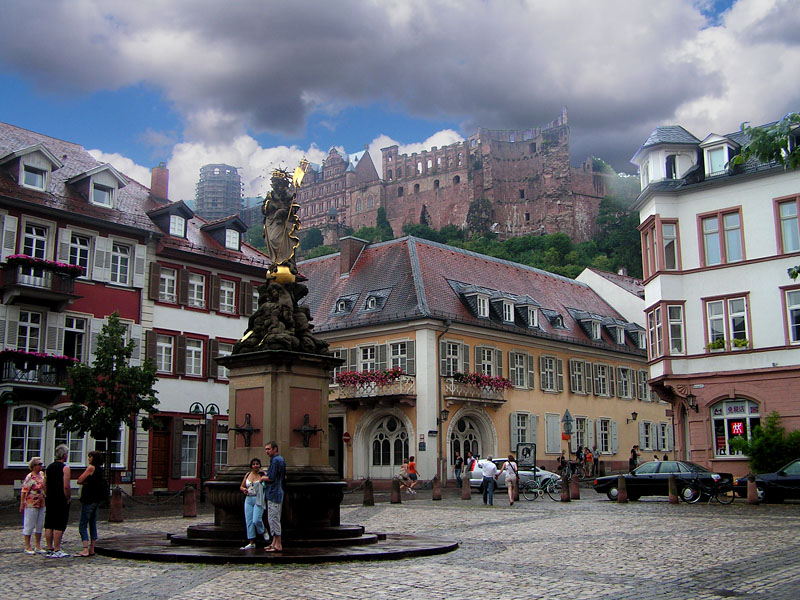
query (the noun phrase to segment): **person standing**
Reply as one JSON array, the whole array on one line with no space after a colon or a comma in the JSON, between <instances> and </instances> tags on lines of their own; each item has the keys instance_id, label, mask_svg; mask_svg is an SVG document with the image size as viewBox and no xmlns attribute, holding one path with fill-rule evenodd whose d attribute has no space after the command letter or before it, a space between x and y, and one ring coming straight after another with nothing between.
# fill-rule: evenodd
<instances>
[{"instance_id":1,"label":"person standing","mask_svg":"<svg viewBox=\"0 0 800 600\"><path fill-rule=\"evenodd\" d=\"M98 538L97 525L97 516L99 503L107 499L106 487L103 470L104 457L100 451L91 451L88 455L89 464L84 472L79 476L77 483L82 486L80 499L82 506L79 524L79 532L83 546L83 550L73 556L80 557L89 557L95 555L95 546Z\"/></svg>"},{"instance_id":2,"label":"person standing","mask_svg":"<svg viewBox=\"0 0 800 600\"><path fill-rule=\"evenodd\" d=\"M595 444L592 449L593 459L592 471L592 475L598 475L599 473L600 451Z\"/></svg>"},{"instance_id":3,"label":"person standing","mask_svg":"<svg viewBox=\"0 0 800 600\"><path fill-rule=\"evenodd\" d=\"M631 453L629 459L629 471L633 471L638 465L638 459L640 455L638 451L638 446L634 445L631 450Z\"/></svg>"},{"instance_id":4,"label":"person standing","mask_svg":"<svg viewBox=\"0 0 800 600\"><path fill-rule=\"evenodd\" d=\"M265 452L271 459L268 471L261 481L267 484L266 491L268 522L272 539L271 544L264 549L268 552L282 552L281 527L281 515L282 503L284 498L283 483L286 473L286 462L280 455L276 441L271 441L265 445Z\"/></svg>"},{"instance_id":5,"label":"person standing","mask_svg":"<svg viewBox=\"0 0 800 600\"><path fill-rule=\"evenodd\" d=\"M492 459L493 458L490 454L487 459L483 462L482 469L483 481L482 479L483 497L483 502L486 506L488 498L488 505L493 505L493 494L498 473L498 470Z\"/></svg>"},{"instance_id":6,"label":"person standing","mask_svg":"<svg viewBox=\"0 0 800 600\"><path fill-rule=\"evenodd\" d=\"M507 488L510 504L512 507L514 504L514 500L516 496L516 492L518 480L518 470L513 455L509 454L506 461L503 465L501 470L505 472L505 483Z\"/></svg>"},{"instance_id":7,"label":"person standing","mask_svg":"<svg viewBox=\"0 0 800 600\"><path fill-rule=\"evenodd\" d=\"M462 487L462 479L461 475L464 461L459 452L455 452L454 468L454 472L457 485L458 489Z\"/></svg>"},{"instance_id":8,"label":"person standing","mask_svg":"<svg viewBox=\"0 0 800 600\"><path fill-rule=\"evenodd\" d=\"M41 457L34 457L29 463L30 472L23 481L20 499L20 510L23 514L23 534L25 545L25 555L44 554L41 544L45 511L45 481L43 471L43 462ZM35 551L31 546L31 534L35 534Z\"/></svg>"},{"instance_id":9,"label":"person standing","mask_svg":"<svg viewBox=\"0 0 800 600\"><path fill-rule=\"evenodd\" d=\"M250 463L251 470L246 474L239 489L245 494L244 511L247 530L248 544L239 549L244 550L256 549L255 539L257 534L263 536L264 540L268 541L268 535L265 530L263 522L263 514L266 508L266 503L264 490L262 464L260 459L254 457Z\"/></svg>"},{"instance_id":10,"label":"person standing","mask_svg":"<svg viewBox=\"0 0 800 600\"><path fill-rule=\"evenodd\" d=\"M465 461L465 470L466 478L470 481L472 472L475 466L476 461L472 452L467 450Z\"/></svg>"},{"instance_id":11,"label":"person standing","mask_svg":"<svg viewBox=\"0 0 800 600\"><path fill-rule=\"evenodd\" d=\"M593 473L594 469L594 456L592 451L588 447L584 449L585 470L590 477Z\"/></svg>"},{"instance_id":12,"label":"person standing","mask_svg":"<svg viewBox=\"0 0 800 600\"><path fill-rule=\"evenodd\" d=\"M408 466L408 475L411 481L410 485L409 487L412 493L417 493L414 489L417 484L419 478L419 474L417 470L414 456L410 456Z\"/></svg>"},{"instance_id":13,"label":"person standing","mask_svg":"<svg viewBox=\"0 0 800 600\"><path fill-rule=\"evenodd\" d=\"M49 465L46 470L46 509L44 525L47 550L46 556L54 558L64 558L70 555L61 550L62 539L68 521L71 496L70 481L71 477L70 468L66 463L69 450L66 445L60 444L54 450L54 462Z\"/></svg>"}]
</instances>

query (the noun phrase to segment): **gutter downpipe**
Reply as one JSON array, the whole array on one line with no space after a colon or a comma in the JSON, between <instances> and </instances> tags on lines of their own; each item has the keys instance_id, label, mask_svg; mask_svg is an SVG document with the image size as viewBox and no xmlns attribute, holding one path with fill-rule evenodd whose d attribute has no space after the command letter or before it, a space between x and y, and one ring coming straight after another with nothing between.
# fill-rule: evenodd
<instances>
[{"instance_id":1,"label":"gutter downpipe","mask_svg":"<svg viewBox=\"0 0 800 600\"><path fill-rule=\"evenodd\" d=\"M443 407L442 386L442 374L438 373L441 358L439 355L439 350L441 337L448 331L452 324L450 319L444 320L444 329L437 335L435 347L435 351L437 358L435 365L436 381L437 407L437 412L436 417L438 429L438 447L437 476L441 485L444 487L444 483L442 473L446 474L446 468L444 464L443 449L443 442L444 424L441 418L441 412Z\"/></svg>"}]
</instances>

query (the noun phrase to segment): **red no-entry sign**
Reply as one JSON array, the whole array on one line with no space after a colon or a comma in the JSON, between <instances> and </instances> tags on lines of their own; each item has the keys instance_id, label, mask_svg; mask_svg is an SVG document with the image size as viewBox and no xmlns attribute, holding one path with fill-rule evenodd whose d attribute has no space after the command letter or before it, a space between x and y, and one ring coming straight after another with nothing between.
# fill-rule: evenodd
<instances>
[{"instance_id":1,"label":"red no-entry sign","mask_svg":"<svg viewBox=\"0 0 800 600\"><path fill-rule=\"evenodd\" d=\"M345 444L349 444L351 440L351 436L349 432L344 432L342 436L342 440Z\"/></svg>"}]
</instances>

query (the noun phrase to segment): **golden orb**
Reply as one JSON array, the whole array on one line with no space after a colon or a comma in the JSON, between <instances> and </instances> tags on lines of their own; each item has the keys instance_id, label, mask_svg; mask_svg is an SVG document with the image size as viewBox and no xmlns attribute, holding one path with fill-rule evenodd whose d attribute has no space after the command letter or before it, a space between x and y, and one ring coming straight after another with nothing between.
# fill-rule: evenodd
<instances>
[{"instance_id":1,"label":"golden orb","mask_svg":"<svg viewBox=\"0 0 800 600\"><path fill-rule=\"evenodd\" d=\"M294 283L295 281L295 276L287 265L279 265L277 268L277 272L273 274L273 277L276 282L281 284Z\"/></svg>"}]
</instances>

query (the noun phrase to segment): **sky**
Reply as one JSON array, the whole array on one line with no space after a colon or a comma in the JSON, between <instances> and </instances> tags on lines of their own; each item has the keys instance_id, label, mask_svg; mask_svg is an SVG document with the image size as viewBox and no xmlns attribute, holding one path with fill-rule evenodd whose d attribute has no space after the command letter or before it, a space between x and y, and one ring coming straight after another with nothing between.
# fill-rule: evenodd
<instances>
[{"instance_id":1,"label":"sky","mask_svg":"<svg viewBox=\"0 0 800 600\"><path fill-rule=\"evenodd\" d=\"M568 108L572 164L580 164L589 155L601 157L619 171L635 172L629 160L656 125L681 124L699 138L736 131L744 120L754 125L771 122L800 107L800 1L786 0L228 0L3 0L0 38L0 121L82 145L96 157L149 187L150 168L164 161L170 171L170 200L192 200L201 165L220 162L239 167L246 197L265 194L273 167L294 167L302 157L321 163L331 146L352 154L367 148L380 171L380 148L394 144L409 153L462 140L480 128L513 129L543 126Z\"/></svg>"}]
</instances>

